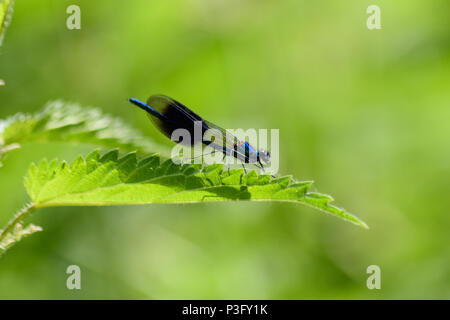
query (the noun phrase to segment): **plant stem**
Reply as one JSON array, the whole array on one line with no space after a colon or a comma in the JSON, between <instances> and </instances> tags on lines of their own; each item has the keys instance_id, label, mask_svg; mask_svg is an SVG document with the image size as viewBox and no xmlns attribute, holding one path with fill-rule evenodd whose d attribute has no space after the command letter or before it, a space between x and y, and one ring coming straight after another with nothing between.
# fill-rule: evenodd
<instances>
[{"instance_id":1,"label":"plant stem","mask_svg":"<svg viewBox=\"0 0 450 320\"><path fill-rule=\"evenodd\" d=\"M19 149L21 147L20 144L16 143L14 143L3 147L0 149L1 153L6 153L12 150Z\"/></svg>"},{"instance_id":2,"label":"plant stem","mask_svg":"<svg viewBox=\"0 0 450 320\"><path fill-rule=\"evenodd\" d=\"M9 221L5 228L2 230L0 230L1 231L0 236L0 243L4 240L7 235L13 230L16 225L20 223L26 218L36 209L33 204L29 204L19 211L13 219Z\"/></svg>"}]
</instances>

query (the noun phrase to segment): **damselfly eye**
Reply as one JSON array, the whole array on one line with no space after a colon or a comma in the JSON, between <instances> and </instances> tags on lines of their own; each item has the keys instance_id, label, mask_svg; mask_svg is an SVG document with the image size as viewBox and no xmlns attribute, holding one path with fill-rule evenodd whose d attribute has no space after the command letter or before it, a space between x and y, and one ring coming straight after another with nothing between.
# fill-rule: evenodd
<instances>
[{"instance_id":1,"label":"damselfly eye","mask_svg":"<svg viewBox=\"0 0 450 320\"><path fill-rule=\"evenodd\" d=\"M260 150L259 155L260 158L262 162L265 162L263 163L268 164L270 161L270 153L268 151L264 150Z\"/></svg>"}]
</instances>

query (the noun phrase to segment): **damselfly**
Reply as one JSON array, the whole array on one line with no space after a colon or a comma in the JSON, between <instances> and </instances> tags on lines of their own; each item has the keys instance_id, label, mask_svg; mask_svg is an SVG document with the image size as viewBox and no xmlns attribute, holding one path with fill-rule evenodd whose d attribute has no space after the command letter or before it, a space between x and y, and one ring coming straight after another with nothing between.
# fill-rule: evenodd
<instances>
[{"instance_id":1,"label":"damselfly","mask_svg":"<svg viewBox=\"0 0 450 320\"><path fill-rule=\"evenodd\" d=\"M199 141L195 134L195 126L200 124L201 128L201 142L205 145L209 146L221 152L226 156L232 156L244 163L254 164L264 170L263 164L268 164L270 161L270 153L265 150L256 150L247 142L238 139L228 131L204 119L184 105L177 101L169 97L162 95L152 95L145 103L133 98L129 99L129 101L147 112L149 117L160 131L172 140L172 133L177 129L186 129L189 133L192 139L187 143L191 146ZM220 141L206 138L204 133L212 129L220 134Z\"/></svg>"}]
</instances>

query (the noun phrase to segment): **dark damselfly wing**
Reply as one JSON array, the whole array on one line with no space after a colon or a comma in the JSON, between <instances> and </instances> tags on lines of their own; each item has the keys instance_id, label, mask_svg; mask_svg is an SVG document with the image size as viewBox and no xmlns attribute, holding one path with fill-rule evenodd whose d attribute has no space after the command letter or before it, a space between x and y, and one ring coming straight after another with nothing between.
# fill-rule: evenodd
<instances>
[{"instance_id":1,"label":"dark damselfly wing","mask_svg":"<svg viewBox=\"0 0 450 320\"><path fill-rule=\"evenodd\" d=\"M170 139L172 138L172 133L177 129L185 129L190 133L191 141L182 141L179 143L186 145L192 145L201 141L203 134L209 128L203 124L203 119L187 107L172 98L162 95L152 95L147 101L147 105L159 112L167 119L163 120L149 114L147 115L160 131ZM201 136L197 137L194 136L195 121L202 121L201 132ZM200 126L197 130L200 132Z\"/></svg>"},{"instance_id":2,"label":"dark damselfly wing","mask_svg":"<svg viewBox=\"0 0 450 320\"><path fill-rule=\"evenodd\" d=\"M226 130L204 119L183 104L169 97L162 95L152 95L147 101L147 105L142 108L147 111L149 118L163 134L172 139L173 132L178 129L184 129L189 132L191 139L187 141L174 141L184 145L191 146L196 143L200 142L228 155L241 155L241 158L245 158L245 153L240 150L236 150L236 146L240 143L238 139ZM134 101L130 100L139 106L140 102ZM198 132L196 137L195 133L195 128ZM153 109L156 113L153 112L147 108ZM195 127L198 121L198 128ZM204 133L209 130L209 134Z\"/></svg>"},{"instance_id":3,"label":"dark damselfly wing","mask_svg":"<svg viewBox=\"0 0 450 320\"><path fill-rule=\"evenodd\" d=\"M147 105L154 109L164 116L166 119L160 119L148 113L148 116L161 132L170 138L172 138L172 134L177 128L185 129L191 134L191 141L180 142L181 144L188 145L192 145L199 142L210 145L216 149L222 151L222 146L231 151L239 141L239 140L224 129L210 122L205 120L186 106L172 98L162 95L152 95L147 101ZM217 130L212 133L216 136L213 144L208 139L202 140L202 138L208 129ZM195 121L201 121L201 137L195 137L194 131ZM200 126L197 130L200 132ZM220 140L218 139L220 135Z\"/></svg>"}]
</instances>

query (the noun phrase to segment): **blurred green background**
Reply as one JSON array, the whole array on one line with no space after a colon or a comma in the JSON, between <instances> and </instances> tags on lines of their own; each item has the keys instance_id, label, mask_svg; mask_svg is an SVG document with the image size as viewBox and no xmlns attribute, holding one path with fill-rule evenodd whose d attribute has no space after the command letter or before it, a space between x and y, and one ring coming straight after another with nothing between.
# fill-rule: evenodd
<instances>
[{"instance_id":1,"label":"blurred green background","mask_svg":"<svg viewBox=\"0 0 450 320\"><path fill-rule=\"evenodd\" d=\"M450 216L450 47L449 2L445 0L419 1L288 1L249 0L106 1L16 0L13 19L0 52L0 76L7 84L0 88L0 119L17 112L38 111L48 100L61 99L98 107L121 118L158 142L171 145L125 98L131 97L146 99L150 94L163 93L178 99L206 118L228 128L280 128L280 172L304 180L315 180L318 191L334 195L336 203L365 220L372 229L366 230L298 204L240 203L93 208L83 207L41 210L27 221L43 226L44 231L20 242L0 259L0 298L76 299L81 298L132 299L192 298L283 299L331 299L450 298L450 255L449 238ZM46 157L73 160L78 153L86 154L92 147L42 144L11 152L0 172L0 226L4 225L27 200L22 180L30 162ZM70 263L82 267L82 290L67 291L65 270ZM72 3L81 6L82 29L70 31L66 28L66 7ZM380 5L382 30L366 29L366 7L371 4ZM381 290L368 290L366 269L370 264L381 267Z\"/></svg>"}]
</instances>

